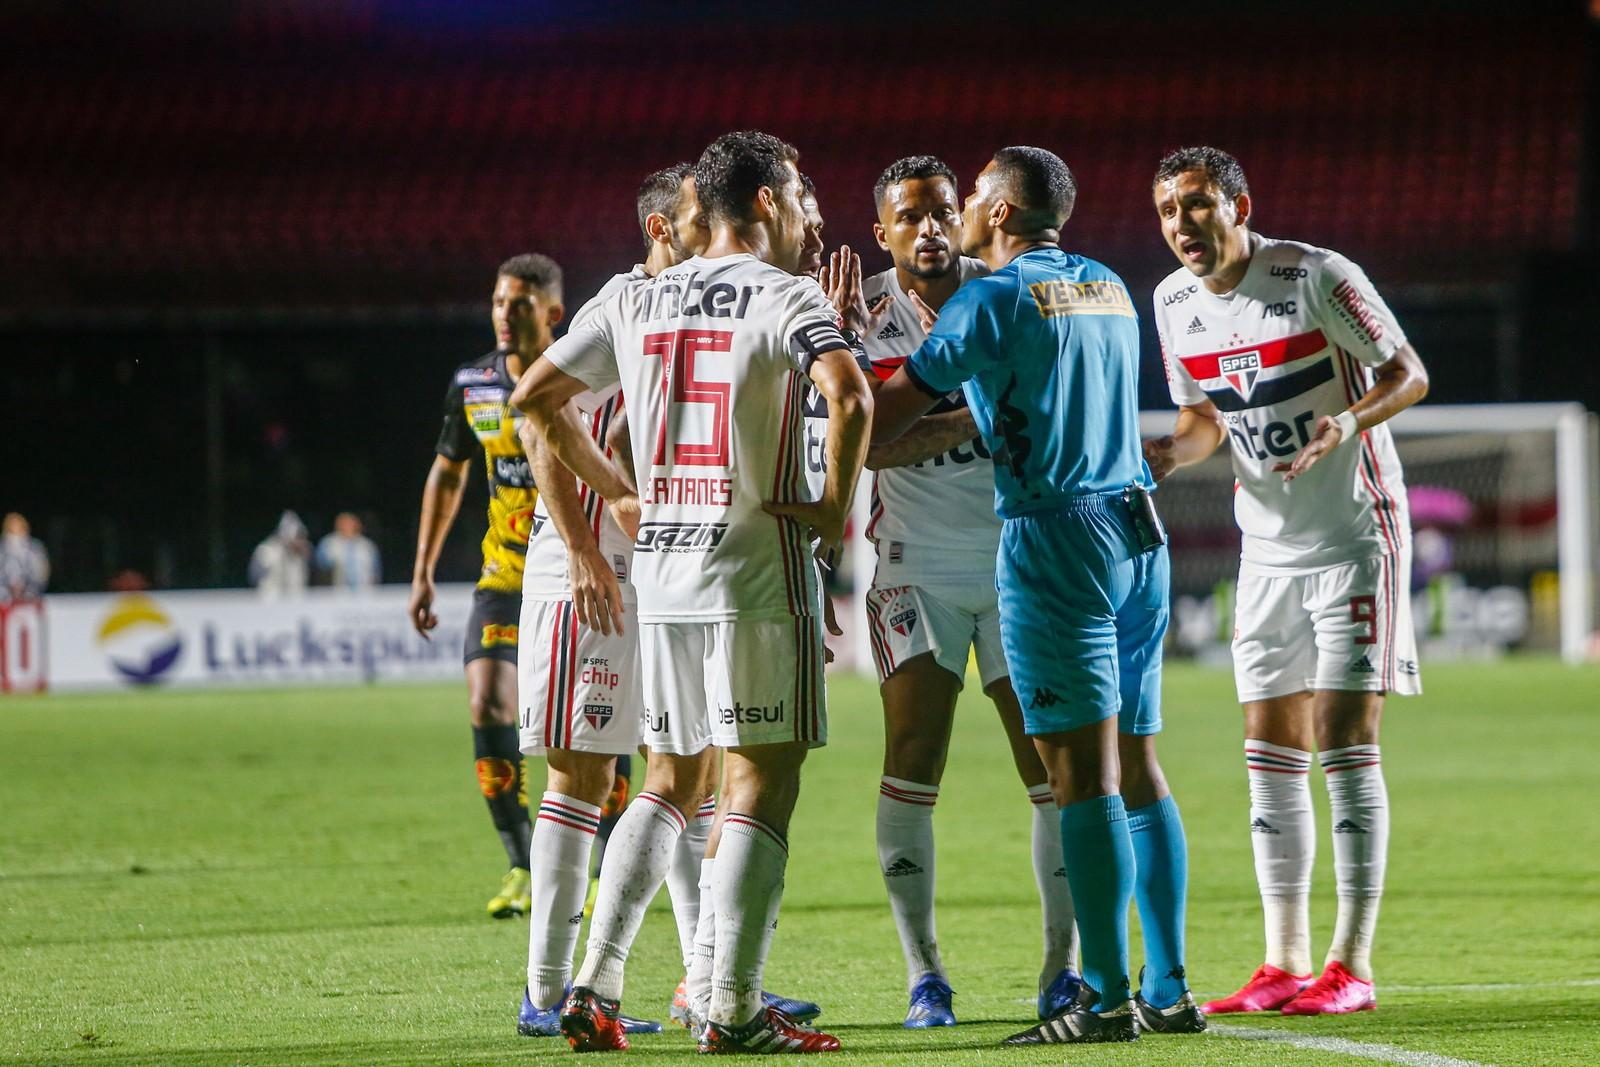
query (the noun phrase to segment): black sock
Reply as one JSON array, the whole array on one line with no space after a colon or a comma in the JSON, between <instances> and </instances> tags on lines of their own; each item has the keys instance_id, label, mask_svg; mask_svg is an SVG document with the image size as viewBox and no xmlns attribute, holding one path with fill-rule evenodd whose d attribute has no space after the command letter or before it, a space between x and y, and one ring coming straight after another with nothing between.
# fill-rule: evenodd
<instances>
[{"instance_id":1,"label":"black sock","mask_svg":"<svg viewBox=\"0 0 1600 1067\"><path fill-rule=\"evenodd\" d=\"M503 726L473 727L475 764L480 788L486 800L493 823L502 840L511 866L526 868L530 859L531 833L522 758L517 727Z\"/></svg>"}]
</instances>

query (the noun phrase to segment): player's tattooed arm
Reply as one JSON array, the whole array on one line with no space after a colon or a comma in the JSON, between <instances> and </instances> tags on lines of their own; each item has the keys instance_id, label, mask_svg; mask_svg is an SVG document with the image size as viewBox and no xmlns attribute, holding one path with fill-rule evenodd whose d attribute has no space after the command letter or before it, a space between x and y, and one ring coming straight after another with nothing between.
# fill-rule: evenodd
<instances>
[{"instance_id":1,"label":"player's tattooed arm","mask_svg":"<svg viewBox=\"0 0 1600 1067\"><path fill-rule=\"evenodd\" d=\"M442 454L436 455L425 482L420 512L419 527L408 614L415 630L424 637L439 624L433 608L436 593L434 581L435 567L446 537L458 512L464 493L469 460L453 460Z\"/></svg>"},{"instance_id":2,"label":"player's tattooed arm","mask_svg":"<svg viewBox=\"0 0 1600 1067\"><path fill-rule=\"evenodd\" d=\"M567 548L568 576L574 607L582 623L605 634L622 633L622 598L618 580L607 564L585 515L575 475L559 462L529 420L524 419L518 428L520 440L529 462L544 510ZM578 424L577 412L569 403L561 410L559 418Z\"/></svg>"},{"instance_id":3,"label":"player's tattooed arm","mask_svg":"<svg viewBox=\"0 0 1600 1067\"><path fill-rule=\"evenodd\" d=\"M1156 481L1160 481L1179 468L1199 462L1210 456L1226 437L1219 413L1211 401L1206 400L1198 404L1181 406L1173 433L1161 437L1145 440L1143 444L1143 455Z\"/></svg>"},{"instance_id":4,"label":"player's tattooed arm","mask_svg":"<svg viewBox=\"0 0 1600 1067\"><path fill-rule=\"evenodd\" d=\"M958 410L923 416L905 433L893 441L872 445L868 451L865 464L868 469L879 470L910 465L941 455L978 437L975 420L968 408Z\"/></svg>"},{"instance_id":5,"label":"player's tattooed arm","mask_svg":"<svg viewBox=\"0 0 1600 1067\"><path fill-rule=\"evenodd\" d=\"M1307 472L1321 458L1344 442L1359 437L1360 433L1380 424L1423 399L1429 390L1428 374L1420 358L1410 344L1406 343L1374 371L1374 385L1341 415L1319 417L1311 439L1290 462L1274 464L1273 471L1282 472L1286 483Z\"/></svg>"},{"instance_id":6,"label":"player's tattooed arm","mask_svg":"<svg viewBox=\"0 0 1600 1067\"><path fill-rule=\"evenodd\" d=\"M763 506L768 513L803 523L826 547L842 543L844 527L852 507L857 482L864 463L874 408L873 394L852 352L847 348L833 348L818 355L810 364L808 374L829 408L828 429L824 450L826 469L821 499L815 502L768 502Z\"/></svg>"},{"instance_id":7,"label":"player's tattooed arm","mask_svg":"<svg viewBox=\"0 0 1600 1067\"><path fill-rule=\"evenodd\" d=\"M584 382L560 370L547 359L538 359L526 369L512 395L511 403L528 418L558 461L596 491L607 501L618 524L630 538L637 537L639 515L638 500L632 485L625 479L590 436L576 423L560 417L567 402L588 388Z\"/></svg>"}]
</instances>

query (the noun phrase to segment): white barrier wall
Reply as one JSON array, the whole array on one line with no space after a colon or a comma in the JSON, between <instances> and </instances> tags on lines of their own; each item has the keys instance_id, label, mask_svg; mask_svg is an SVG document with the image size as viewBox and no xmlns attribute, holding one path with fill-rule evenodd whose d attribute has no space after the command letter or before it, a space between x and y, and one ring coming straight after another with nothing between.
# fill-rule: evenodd
<instances>
[{"instance_id":1,"label":"white barrier wall","mask_svg":"<svg viewBox=\"0 0 1600 1067\"><path fill-rule=\"evenodd\" d=\"M441 622L428 641L413 632L407 617L408 586L383 586L361 595L317 588L294 600L264 601L252 590L50 595L42 601L0 606L0 691L115 689L143 685L258 685L459 679L472 585L440 585L435 609Z\"/></svg>"}]
</instances>

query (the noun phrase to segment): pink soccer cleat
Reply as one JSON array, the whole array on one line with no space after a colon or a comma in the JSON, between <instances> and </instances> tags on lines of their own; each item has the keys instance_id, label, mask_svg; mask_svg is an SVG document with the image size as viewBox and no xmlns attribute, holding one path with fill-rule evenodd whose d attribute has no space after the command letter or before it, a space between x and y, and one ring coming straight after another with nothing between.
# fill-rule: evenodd
<instances>
[{"instance_id":1,"label":"pink soccer cleat","mask_svg":"<svg viewBox=\"0 0 1600 1067\"><path fill-rule=\"evenodd\" d=\"M1335 961L1328 964L1321 976L1304 990L1282 1006L1283 1015L1300 1015L1343 1014L1376 1009L1375 987L1372 981L1356 977L1339 962Z\"/></svg>"},{"instance_id":2,"label":"pink soccer cleat","mask_svg":"<svg viewBox=\"0 0 1600 1067\"><path fill-rule=\"evenodd\" d=\"M1200 1010L1206 1015L1273 1011L1281 1008L1312 984L1312 975L1295 976L1284 970L1264 963L1254 973L1249 981L1239 990L1230 996L1204 1003Z\"/></svg>"}]
</instances>

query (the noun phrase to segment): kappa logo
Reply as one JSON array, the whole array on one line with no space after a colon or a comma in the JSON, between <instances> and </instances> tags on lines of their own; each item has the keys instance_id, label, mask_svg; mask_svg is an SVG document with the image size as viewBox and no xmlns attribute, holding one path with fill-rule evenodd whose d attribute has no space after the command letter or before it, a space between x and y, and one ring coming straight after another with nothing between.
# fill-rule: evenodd
<instances>
[{"instance_id":1,"label":"kappa logo","mask_svg":"<svg viewBox=\"0 0 1600 1067\"><path fill-rule=\"evenodd\" d=\"M1344 819L1339 821L1333 828L1333 832L1337 834L1366 834L1368 831L1354 822L1348 819Z\"/></svg>"},{"instance_id":2,"label":"kappa logo","mask_svg":"<svg viewBox=\"0 0 1600 1067\"><path fill-rule=\"evenodd\" d=\"M1029 709L1048 708L1053 707L1063 702L1061 698L1052 690L1046 687L1037 687L1028 707Z\"/></svg>"},{"instance_id":3,"label":"kappa logo","mask_svg":"<svg viewBox=\"0 0 1600 1067\"><path fill-rule=\"evenodd\" d=\"M1198 316L1194 316L1186 331L1187 335L1193 335L1206 332L1206 328Z\"/></svg>"},{"instance_id":4,"label":"kappa logo","mask_svg":"<svg viewBox=\"0 0 1600 1067\"><path fill-rule=\"evenodd\" d=\"M924 869L906 857L901 857L887 867L883 872L886 877L894 877L915 875L924 873Z\"/></svg>"},{"instance_id":5,"label":"kappa logo","mask_svg":"<svg viewBox=\"0 0 1600 1067\"><path fill-rule=\"evenodd\" d=\"M1259 350L1221 357L1218 364L1220 373L1229 386L1244 399L1248 400L1261 370L1261 358Z\"/></svg>"},{"instance_id":6,"label":"kappa logo","mask_svg":"<svg viewBox=\"0 0 1600 1067\"><path fill-rule=\"evenodd\" d=\"M595 704L586 704L583 709L583 716L593 730L602 730L607 726L613 717L613 708L607 705Z\"/></svg>"},{"instance_id":7,"label":"kappa logo","mask_svg":"<svg viewBox=\"0 0 1600 1067\"><path fill-rule=\"evenodd\" d=\"M1258 817L1251 822L1250 828L1252 833L1259 833L1263 834L1276 835L1282 832L1273 827L1262 818Z\"/></svg>"},{"instance_id":8,"label":"kappa logo","mask_svg":"<svg viewBox=\"0 0 1600 1067\"><path fill-rule=\"evenodd\" d=\"M1367 655L1363 653L1349 669L1351 673L1357 673L1368 674L1375 673L1375 669Z\"/></svg>"},{"instance_id":9,"label":"kappa logo","mask_svg":"<svg viewBox=\"0 0 1600 1067\"><path fill-rule=\"evenodd\" d=\"M891 617L889 624L892 629L902 636L909 636L916 626L918 619L918 613L916 609L908 609Z\"/></svg>"},{"instance_id":10,"label":"kappa logo","mask_svg":"<svg viewBox=\"0 0 1600 1067\"><path fill-rule=\"evenodd\" d=\"M891 320L876 334L876 338L880 340L887 340L904 338L906 334L904 330Z\"/></svg>"}]
</instances>

